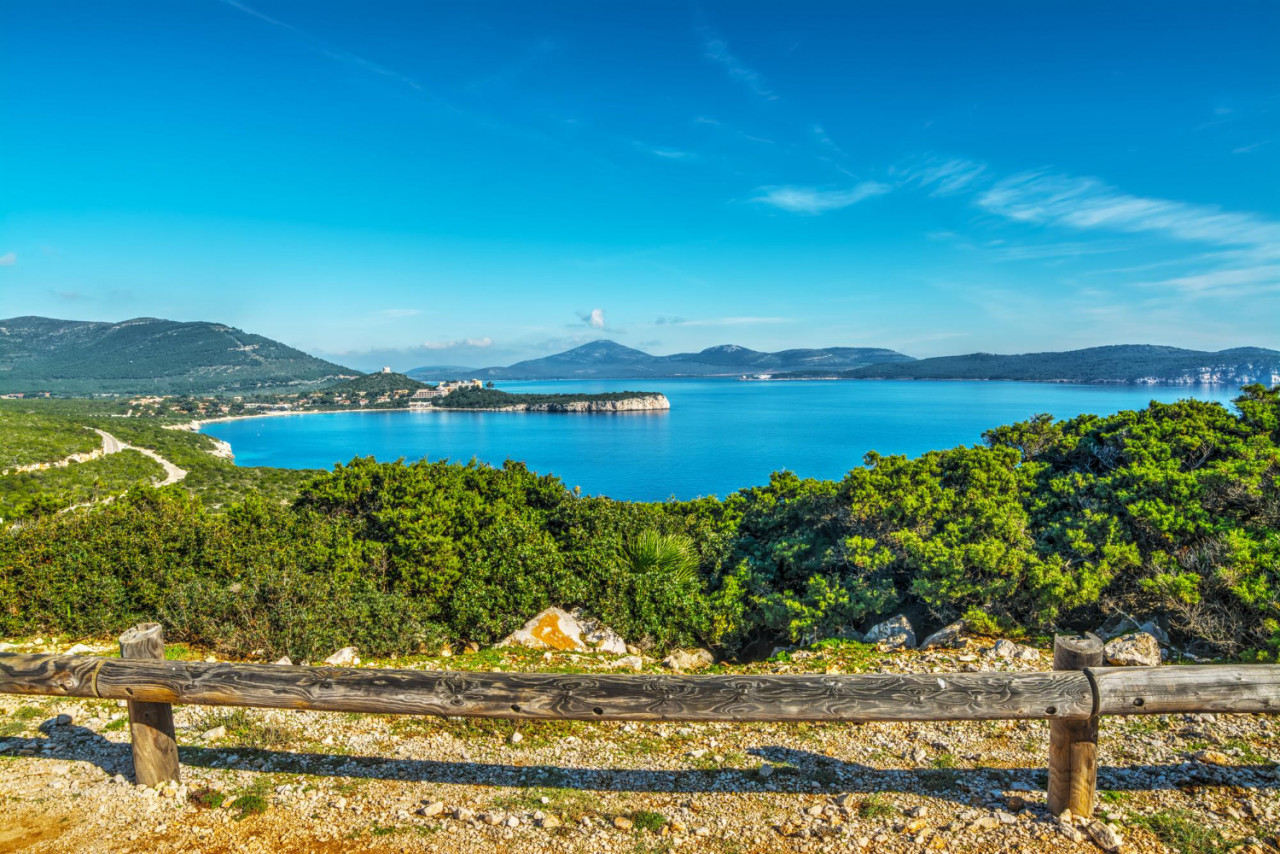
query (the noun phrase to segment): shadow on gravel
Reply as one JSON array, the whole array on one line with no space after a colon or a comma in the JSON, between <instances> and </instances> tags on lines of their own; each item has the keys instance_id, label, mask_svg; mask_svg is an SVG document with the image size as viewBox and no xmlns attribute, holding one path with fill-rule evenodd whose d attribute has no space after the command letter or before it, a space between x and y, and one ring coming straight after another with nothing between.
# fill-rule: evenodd
<instances>
[{"instance_id":1,"label":"shadow on gravel","mask_svg":"<svg viewBox=\"0 0 1280 854\"><path fill-rule=\"evenodd\" d=\"M726 768L663 770L608 768L569 768L560 766L423 760L267 750L184 746L179 749L180 763L186 766L395 781L447 783L501 787L546 787L619 792L715 792L738 791L812 793L822 788L855 793L898 792L926 793L966 805L996 789L1044 790L1047 773L1044 767L883 769L837 759L818 753L775 746L752 747L745 752L771 764L775 772L765 781L753 770ZM1115 790L1192 790L1209 787L1280 788L1280 770L1270 765L1213 766L1194 763L1162 765L1104 766L1099 767L1099 788ZM43 728L48 738L13 738L0 742L3 756L32 751L29 758L93 763L110 775L121 774L132 780L131 747L126 743L111 742L88 728L70 725Z\"/></svg>"}]
</instances>

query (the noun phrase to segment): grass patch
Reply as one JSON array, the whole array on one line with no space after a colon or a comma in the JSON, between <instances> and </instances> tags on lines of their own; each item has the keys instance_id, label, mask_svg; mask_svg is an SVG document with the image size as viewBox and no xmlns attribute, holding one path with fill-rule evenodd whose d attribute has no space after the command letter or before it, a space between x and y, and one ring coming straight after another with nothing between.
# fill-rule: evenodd
<instances>
[{"instance_id":1,"label":"grass patch","mask_svg":"<svg viewBox=\"0 0 1280 854\"><path fill-rule=\"evenodd\" d=\"M1195 817L1180 811L1168 810L1148 816L1132 816L1131 821L1150 830L1161 843L1182 854L1220 854L1234 847L1218 830L1206 826Z\"/></svg>"},{"instance_id":2,"label":"grass patch","mask_svg":"<svg viewBox=\"0 0 1280 854\"><path fill-rule=\"evenodd\" d=\"M589 793L575 789L551 787L537 787L499 796L491 801L491 806L496 809L522 809L530 811L540 810L555 813L569 821L576 821L585 816L596 814L596 799Z\"/></svg>"},{"instance_id":3,"label":"grass patch","mask_svg":"<svg viewBox=\"0 0 1280 854\"><path fill-rule=\"evenodd\" d=\"M245 747L263 749L286 747L294 741L295 734L291 729L262 719L260 715L244 708L203 710L192 717L192 726L195 730L203 732L220 726L226 728L226 739Z\"/></svg>"},{"instance_id":4,"label":"grass patch","mask_svg":"<svg viewBox=\"0 0 1280 854\"><path fill-rule=\"evenodd\" d=\"M665 816L659 812L644 810L640 810L631 814L631 818L635 829L657 833L667 824L667 820Z\"/></svg>"},{"instance_id":5,"label":"grass patch","mask_svg":"<svg viewBox=\"0 0 1280 854\"><path fill-rule=\"evenodd\" d=\"M16 736L28 730L32 720L44 716L44 710L36 706L24 706L17 709L9 716L9 720L0 723L0 737Z\"/></svg>"},{"instance_id":6,"label":"grass patch","mask_svg":"<svg viewBox=\"0 0 1280 854\"><path fill-rule=\"evenodd\" d=\"M123 717L110 721L101 728L102 732L110 732L121 731L125 729L127 725L127 719Z\"/></svg>"},{"instance_id":7,"label":"grass patch","mask_svg":"<svg viewBox=\"0 0 1280 854\"><path fill-rule=\"evenodd\" d=\"M873 794L862 801L858 806L857 813L860 818L867 820L887 818L895 814L895 810L878 795Z\"/></svg>"},{"instance_id":8,"label":"grass patch","mask_svg":"<svg viewBox=\"0 0 1280 854\"><path fill-rule=\"evenodd\" d=\"M226 796L223 792L209 787L201 787L190 792L188 796L189 802L198 807L206 809L215 809L219 807L224 803Z\"/></svg>"},{"instance_id":9,"label":"grass patch","mask_svg":"<svg viewBox=\"0 0 1280 854\"><path fill-rule=\"evenodd\" d=\"M236 820L241 820L251 815L263 814L267 811L269 804L265 796L257 793L246 793L235 798L231 803L231 808L239 811Z\"/></svg>"}]
</instances>

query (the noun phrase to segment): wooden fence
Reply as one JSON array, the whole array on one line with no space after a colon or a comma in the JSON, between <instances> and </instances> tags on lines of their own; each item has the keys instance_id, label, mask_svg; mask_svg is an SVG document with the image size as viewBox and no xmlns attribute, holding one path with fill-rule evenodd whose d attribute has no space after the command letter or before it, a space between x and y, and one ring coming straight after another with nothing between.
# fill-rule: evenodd
<instances>
[{"instance_id":1,"label":"wooden fence","mask_svg":"<svg viewBox=\"0 0 1280 854\"><path fill-rule=\"evenodd\" d=\"M179 768L171 703L374 713L533 719L707 721L822 721L827 722L1046 719L1050 721L1048 804L1051 811L1090 815L1095 805L1098 725L1101 716L1182 713L1280 713L1280 665L1104 667L1102 642L1094 635L1055 638L1053 672L821 675L616 675L429 671L400 669L366 669L165 661L161 626L143 623L120 637L121 658L28 654L0 655L0 692L128 700L136 781L146 785L178 780Z\"/></svg>"}]
</instances>

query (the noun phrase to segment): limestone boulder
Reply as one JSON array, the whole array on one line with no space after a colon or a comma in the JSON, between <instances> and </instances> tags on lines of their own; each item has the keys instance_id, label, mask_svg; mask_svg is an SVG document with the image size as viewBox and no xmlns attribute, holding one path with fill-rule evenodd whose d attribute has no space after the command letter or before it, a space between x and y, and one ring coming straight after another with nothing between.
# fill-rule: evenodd
<instances>
[{"instance_id":1,"label":"limestone boulder","mask_svg":"<svg viewBox=\"0 0 1280 854\"><path fill-rule=\"evenodd\" d=\"M519 646L531 649L567 651L586 651L588 648L582 636L582 627L573 615L557 607L550 607L541 612L525 623L523 627L512 633L498 643L498 647Z\"/></svg>"},{"instance_id":2,"label":"limestone boulder","mask_svg":"<svg viewBox=\"0 0 1280 854\"><path fill-rule=\"evenodd\" d=\"M498 646L520 646L532 649L566 651L596 651L625 656L629 650L625 641L614 629L577 609L569 613L555 606L544 610L530 620L520 629L500 641Z\"/></svg>"},{"instance_id":3,"label":"limestone boulder","mask_svg":"<svg viewBox=\"0 0 1280 854\"><path fill-rule=\"evenodd\" d=\"M715 655L706 649L700 648L691 650L675 650L662 661L663 666L669 669L681 671L702 669L715 665Z\"/></svg>"},{"instance_id":4,"label":"limestone boulder","mask_svg":"<svg viewBox=\"0 0 1280 854\"><path fill-rule=\"evenodd\" d=\"M593 650L619 655L627 655L628 647L624 639L614 630L597 619L587 616L578 609L573 611L571 615L578 623L582 640Z\"/></svg>"},{"instance_id":5,"label":"limestone boulder","mask_svg":"<svg viewBox=\"0 0 1280 854\"><path fill-rule=\"evenodd\" d=\"M874 626L867 632L864 639L866 643L879 645L887 649L911 649L916 647L916 637L912 625L904 615L900 615Z\"/></svg>"},{"instance_id":6,"label":"limestone boulder","mask_svg":"<svg viewBox=\"0 0 1280 854\"><path fill-rule=\"evenodd\" d=\"M1110 666L1159 666L1162 662L1160 643L1153 635L1143 632L1138 632L1117 637L1104 645L1104 658Z\"/></svg>"},{"instance_id":7,"label":"limestone boulder","mask_svg":"<svg viewBox=\"0 0 1280 854\"><path fill-rule=\"evenodd\" d=\"M931 634L920 643L919 649L926 650L937 648L947 648L957 646L965 634L966 626L964 620L959 620L948 625Z\"/></svg>"},{"instance_id":8,"label":"limestone boulder","mask_svg":"<svg viewBox=\"0 0 1280 854\"><path fill-rule=\"evenodd\" d=\"M358 666L360 662L356 647L348 646L339 650L324 660L324 663L331 666L344 667L351 667Z\"/></svg>"}]
</instances>

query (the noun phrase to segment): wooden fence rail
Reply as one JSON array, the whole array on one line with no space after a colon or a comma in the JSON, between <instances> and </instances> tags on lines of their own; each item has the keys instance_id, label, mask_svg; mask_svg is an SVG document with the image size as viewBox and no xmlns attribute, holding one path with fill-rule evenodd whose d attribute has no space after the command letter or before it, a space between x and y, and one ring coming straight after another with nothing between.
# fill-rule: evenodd
<instances>
[{"instance_id":1,"label":"wooden fence rail","mask_svg":"<svg viewBox=\"0 0 1280 854\"><path fill-rule=\"evenodd\" d=\"M129 703L136 778L146 785L179 778L171 703L374 713L533 719L708 721L932 721L1046 718L1051 722L1049 808L1088 815L1093 811L1096 786L1096 748L1099 716L1189 712L1280 713L1280 665L1102 668L1102 642L1093 635L1056 638L1053 672L1001 673L812 675L621 675L455 672L164 661L161 626L143 623L121 637L122 658L27 654L0 655L0 692L125 700Z\"/></svg>"}]
</instances>

